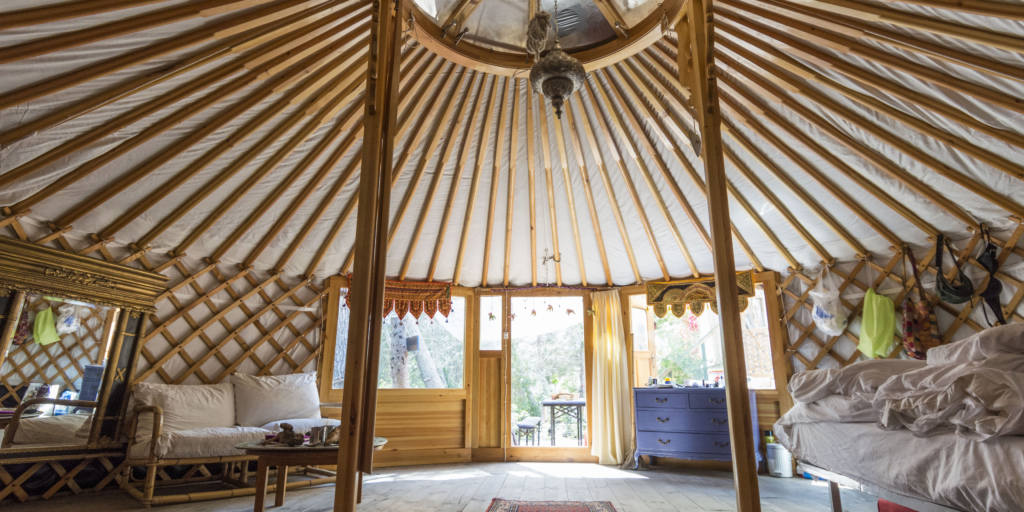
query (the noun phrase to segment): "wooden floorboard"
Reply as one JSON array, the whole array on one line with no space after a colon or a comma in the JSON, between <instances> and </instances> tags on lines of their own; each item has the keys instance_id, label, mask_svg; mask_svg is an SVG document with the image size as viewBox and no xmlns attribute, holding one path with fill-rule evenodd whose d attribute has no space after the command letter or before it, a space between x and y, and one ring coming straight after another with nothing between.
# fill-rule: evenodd
<instances>
[{"instance_id":1,"label":"wooden floorboard","mask_svg":"<svg viewBox=\"0 0 1024 512\"><path fill-rule=\"evenodd\" d=\"M680 468L658 468L653 471L635 472L590 464L552 463L468 463L381 469L364 479L363 501L357 512L486 512L494 498L535 501L543 500L610 501L619 512L735 512L733 481L729 472ZM820 512L828 510L828 487L802 478L780 479L762 476L759 481L763 512ZM142 509L136 501L120 490L21 503L5 499L0 505L4 512L104 512ZM333 510L334 486L323 487L290 491L284 508L267 507L268 512L320 512ZM252 510L254 498L246 497L223 500L156 507L159 512L247 512ZM865 494L843 488L844 512L876 512L877 500Z\"/></svg>"}]
</instances>

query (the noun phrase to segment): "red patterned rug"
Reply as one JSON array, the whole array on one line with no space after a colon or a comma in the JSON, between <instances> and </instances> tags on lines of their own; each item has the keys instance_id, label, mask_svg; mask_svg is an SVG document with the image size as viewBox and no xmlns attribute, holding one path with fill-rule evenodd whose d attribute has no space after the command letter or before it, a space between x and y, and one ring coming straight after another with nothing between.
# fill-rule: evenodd
<instances>
[{"instance_id":1,"label":"red patterned rug","mask_svg":"<svg viewBox=\"0 0 1024 512\"><path fill-rule=\"evenodd\" d=\"M517 501L498 499L494 499L487 512L615 512L613 505L609 502L551 501Z\"/></svg>"}]
</instances>

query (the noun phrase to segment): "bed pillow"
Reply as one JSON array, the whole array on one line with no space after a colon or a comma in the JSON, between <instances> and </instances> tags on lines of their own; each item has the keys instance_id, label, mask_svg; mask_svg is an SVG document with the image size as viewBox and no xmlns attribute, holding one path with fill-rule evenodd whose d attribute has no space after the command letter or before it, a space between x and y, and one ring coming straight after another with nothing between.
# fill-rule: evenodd
<instances>
[{"instance_id":1,"label":"bed pillow","mask_svg":"<svg viewBox=\"0 0 1024 512\"><path fill-rule=\"evenodd\" d=\"M207 385L176 385L145 383L138 384L133 391L132 405L148 405L159 406L163 412L162 433L167 433L208 428L226 428L235 426L234 387L229 381L224 383ZM139 417L136 433L136 442L144 442L152 438L153 420L153 413L142 413Z\"/></svg>"},{"instance_id":2,"label":"bed pillow","mask_svg":"<svg viewBox=\"0 0 1024 512\"><path fill-rule=\"evenodd\" d=\"M276 420L289 419L307 419L320 418L319 395L316 384L316 373L260 377L238 374L232 375L231 380L235 390L235 419L238 425L246 427L259 427Z\"/></svg>"}]
</instances>

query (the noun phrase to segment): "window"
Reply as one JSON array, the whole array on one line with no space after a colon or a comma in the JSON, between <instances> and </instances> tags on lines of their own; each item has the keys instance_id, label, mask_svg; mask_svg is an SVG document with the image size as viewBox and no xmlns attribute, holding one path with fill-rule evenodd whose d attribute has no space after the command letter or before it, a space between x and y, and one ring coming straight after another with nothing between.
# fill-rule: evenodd
<instances>
[{"instance_id":1,"label":"window","mask_svg":"<svg viewBox=\"0 0 1024 512\"><path fill-rule=\"evenodd\" d=\"M480 301L480 350L502 350L502 345L503 324L502 301L502 296L481 296Z\"/></svg>"},{"instance_id":2,"label":"window","mask_svg":"<svg viewBox=\"0 0 1024 512\"><path fill-rule=\"evenodd\" d=\"M466 312L466 301L464 297L452 296L452 309L447 318L439 312L432 318L423 313L417 320L410 313L400 320L394 311L383 320L381 338L378 389L460 389L464 387ZM337 336L334 359L333 389L343 388L350 311L342 302L338 317Z\"/></svg>"},{"instance_id":3,"label":"window","mask_svg":"<svg viewBox=\"0 0 1024 512\"><path fill-rule=\"evenodd\" d=\"M685 379L713 382L720 378L724 381L722 342L718 316L708 306L699 317L688 310L681 319L669 313L665 318L656 318L657 370L660 375L671 375L677 383L682 384ZM748 298L748 306L741 316L748 385L749 389L775 389L775 383L766 305L763 287L758 283L755 296Z\"/></svg>"}]
</instances>

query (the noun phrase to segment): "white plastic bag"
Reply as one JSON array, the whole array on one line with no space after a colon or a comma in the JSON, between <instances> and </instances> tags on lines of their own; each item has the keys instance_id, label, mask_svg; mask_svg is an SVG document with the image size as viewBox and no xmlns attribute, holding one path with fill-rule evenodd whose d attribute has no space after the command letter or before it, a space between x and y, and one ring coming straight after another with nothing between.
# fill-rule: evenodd
<instances>
[{"instance_id":1,"label":"white plastic bag","mask_svg":"<svg viewBox=\"0 0 1024 512\"><path fill-rule=\"evenodd\" d=\"M812 314L813 319L818 328L830 336L839 336L847 326L848 320L842 306L838 288L831 273L830 274L827 264L823 269L816 286L809 294L812 298L814 303Z\"/></svg>"},{"instance_id":2,"label":"white plastic bag","mask_svg":"<svg viewBox=\"0 0 1024 512\"><path fill-rule=\"evenodd\" d=\"M81 324L78 312L78 306L70 304L64 304L58 309L60 313L56 323L56 329L59 334L68 334L76 332L79 328Z\"/></svg>"}]
</instances>

